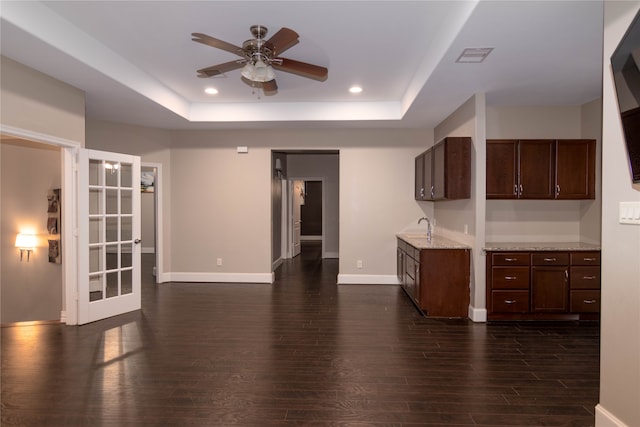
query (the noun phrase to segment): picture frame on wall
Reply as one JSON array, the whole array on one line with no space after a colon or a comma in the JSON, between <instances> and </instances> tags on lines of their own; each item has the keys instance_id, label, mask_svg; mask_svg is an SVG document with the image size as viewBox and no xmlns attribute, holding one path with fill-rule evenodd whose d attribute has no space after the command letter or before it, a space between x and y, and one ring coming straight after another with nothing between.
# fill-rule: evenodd
<instances>
[{"instance_id":1,"label":"picture frame on wall","mask_svg":"<svg viewBox=\"0 0 640 427\"><path fill-rule=\"evenodd\" d=\"M47 195L47 230L49 235L48 244L48 261L51 263L61 264L61 253L60 248L61 242L60 240L61 232L60 228L62 215L61 208L61 189L50 189Z\"/></svg>"},{"instance_id":2,"label":"picture frame on wall","mask_svg":"<svg viewBox=\"0 0 640 427\"><path fill-rule=\"evenodd\" d=\"M54 263L58 263L58 265L61 261L61 258L60 253L61 255L60 246L60 241L57 239L49 239L48 242L48 254L49 262Z\"/></svg>"},{"instance_id":3,"label":"picture frame on wall","mask_svg":"<svg viewBox=\"0 0 640 427\"><path fill-rule=\"evenodd\" d=\"M49 235L58 234L58 221L56 217L48 217L47 224L47 228Z\"/></svg>"},{"instance_id":4,"label":"picture frame on wall","mask_svg":"<svg viewBox=\"0 0 640 427\"><path fill-rule=\"evenodd\" d=\"M47 197L48 201L48 208L47 212L50 213L57 213L59 208L59 189L57 193L56 190L51 190L53 191L50 191Z\"/></svg>"},{"instance_id":5,"label":"picture frame on wall","mask_svg":"<svg viewBox=\"0 0 640 427\"><path fill-rule=\"evenodd\" d=\"M153 193L155 186L155 173L151 171L141 171L140 177L141 179L141 193Z\"/></svg>"}]
</instances>

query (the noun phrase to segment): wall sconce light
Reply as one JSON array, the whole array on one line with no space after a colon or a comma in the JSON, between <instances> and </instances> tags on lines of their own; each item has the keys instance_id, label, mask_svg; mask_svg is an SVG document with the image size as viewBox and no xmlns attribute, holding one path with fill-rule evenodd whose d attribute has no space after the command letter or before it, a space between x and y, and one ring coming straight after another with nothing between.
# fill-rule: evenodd
<instances>
[{"instance_id":1,"label":"wall sconce light","mask_svg":"<svg viewBox=\"0 0 640 427\"><path fill-rule=\"evenodd\" d=\"M31 260L30 259L30 255L36 246L37 242L36 235L32 234L27 234L19 233L16 238L15 247L19 248L20 252L20 260L23 261L23 254L25 250L27 253L27 261Z\"/></svg>"},{"instance_id":2,"label":"wall sconce light","mask_svg":"<svg viewBox=\"0 0 640 427\"><path fill-rule=\"evenodd\" d=\"M120 164L118 163L110 164L112 163L105 162L104 167L105 169L110 170L111 175L112 174L116 173L120 166Z\"/></svg>"}]
</instances>

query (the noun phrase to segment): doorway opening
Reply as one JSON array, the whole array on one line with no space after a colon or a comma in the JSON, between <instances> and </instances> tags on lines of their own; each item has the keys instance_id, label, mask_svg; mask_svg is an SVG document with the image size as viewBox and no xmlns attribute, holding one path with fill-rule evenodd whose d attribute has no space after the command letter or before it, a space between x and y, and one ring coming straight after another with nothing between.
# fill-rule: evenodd
<instances>
[{"instance_id":1,"label":"doorway opening","mask_svg":"<svg viewBox=\"0 0 640 427\"><path fill-rule=\"evenodd\" d=\"M339 154L338 150L302 150L284 151L272 151L272 168L273 172L272 189L272 259L274 271L285 259L294 258L303 251L317 252L318 258L338 258L339 244Z\"/></svg>"}]
</instances>

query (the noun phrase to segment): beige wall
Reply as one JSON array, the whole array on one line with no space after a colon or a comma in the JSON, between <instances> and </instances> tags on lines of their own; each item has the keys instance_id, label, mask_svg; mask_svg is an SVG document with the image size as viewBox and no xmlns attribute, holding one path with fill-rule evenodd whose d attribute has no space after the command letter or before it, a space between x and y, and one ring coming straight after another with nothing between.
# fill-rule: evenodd
<instances>
[{"instance_id":1,"label":"beige wall","mask_svg":"<svg viewBox=\"0 0 640 427\"><path fill-rule=\"evenodd\" d=\"M434 217L432 204L422 205L414 200L414 157L434 143L431 136L398 132L367 131L358 136L354 135L353 142L344 144L340 151L340 271L339 282L377 282L376 275L383 281L387 277L386 283L395 280L397 249L396 232L419 230L418 219L423 216ZM363 268L357 268L357 260L362 260Z\"/></svg>"},{"instance_id":2,"label":"beige wall","mask_svg":"<svg viewBox=\"0 0 640 427\"><path fill-rule=\"evenodd\" d=\"M171 185L171 136L169 131L115 123L93 120L86 120L86 148L141 156L141 162L157 163L162 165L162 180L156 183L156 187L161 187L163 198L162 212L163 218L163 236L164 240L163 265L162 271L171 271ZM147 225L150 221L148 217L145 221ZM148 247L147 243L143 242L143 247Z\"/></svg>"},{"instance_id":3,"label":"beige wall","mask_svg":"<svg viewBox=\"0 0 640 427\"><path fill-rule=\"evenodd\" d=\"M83 147L85 139L84 92L5 57L0 56L0 123L5 130L15 129L19 132L29 132L42 134L44 139L51 137L59 138L77 143ZM36 318L40 320L60 319L65 306L62 302L64 293L60 284L62 278L59 266L47 265L44 270L56 269L56 274L51 271L42 275L40 268L34 269L27 275L13 276L5 281L4 255L8 254L9 262L13 262L15 253L13 246L15 235L14 224L10 224L10 229L5 233L4 226L15 219L12 203L18 203L3 192L2 197L7 200L3 205L2 224L3 222L2 247L10 250L3 250L2 289L11 281L16 292L9 298L2 298L3 307L13 299L18 303L7 310L20 311L22 315L16 316L2 313L2 321L13 321L17 319ZM35 298L31 292L35 286L42 286L44 282L49 284L42 296L49 299L50 305L44 306L42 300ZM61 187L60 156L57 152L53 166L57 171L57 186ZM44 151L32 150L28 153L37 153L35 159ZM28 301L35 302L33 306L22 305ZM39 248L39 255L41 261L44 248ZM26 164L31 165L31 160L25 160ZM7 274L14 270L8 267ZM66 188L62 188L64 198ZM37 150L49 150L41 147ZM47 278L50 273L53 279ZM2 159L6 165L8 160ZM63 249L66 242L62 241Z\"/></svg>"},{"instance_id":4,"label":"beige wall","mask_svg":"<svg viewBox=\"0 0 640 427\"><path fill-rule=\"evenodd\" d=\"M483 251L484 242L485 174L485 139L484 135L485 111L485 99L484 94L476 94L467 101L434 129L435 142L447 137L471 137L472 141L471 170L471 195L469 199L448 201L435 201L434 215L436 220L436 234L441 234L467 244L472 248L470 287L470 317L476 321L486 320L485 283L485 259ZM465 226L467 230L465 235Z\"/></svg>"},{"instance_id":5,"label":"beige wall","mask_svg":"<svg viewBox=\"0 0 640 427\"><path fill-rule=\"evenodd\" d=\"M591 232L583 238L581 234L582 211L599 208L599 200L594 201L510 200L487 200L486 205L486 240L495 242L508 241L578 241L589 240L599 244L599 239L594 239L597 233ZM599 123L599 110L594 107L584 109L580 106L558 107L517 107L503 108L487 107L487 139L525 139L529 138L565 139L587 137L595 138L596 130L592 123ZM583 126L584 121L591 126Z\"/></svg>"},{"instance_id":6,"label":"beige wall","mask_svg":"<svg viewBox=\"0 0 640 427\"><path fill-rule=\"evenodd\" d=\"M263 280L271 271L272 259L271 228L272 221L271 150L326 149L340 150L339 190L340 198L339 243L341 277L365 275L384 281L395 280L395 233L417 226L417 219L425 214L432 215L432 208L419 206L413 199L414 157L433 142L431 135L422 131L394 130L306 130L163 131L102 122L87 121L87 147L140 155L143 162L163 163L165 191L165 270L175 278L194 280ZM249 146L248 154L237 154L236 146ZM363 269L356 268L357 259L363 259ZM215 262L222 258L221 267Z\"/></svg>"},{"instance_id":7,"label":"beige wall","mask_svg":"<svg viewBox=\"0 0 640 427\"><path fill-rule=\"evenodd\" d=\"M597 427L622 426L640 426L640 331L640 226L618 224L619 203L623 201L640 201L640 189L632 187L631 180L610 70L609 59L634 16L640 9L640 2L605 1L605 16L603 76L602 232L602 291L600 401L596 411L596 423Z\"/></svg>"},{"instance_id":8,"label":"beige wall","mask_svg":"<svg viewBox=\"0 0 640 427\"><path fill-rule=\"evenodd\" d=\"M587 200L580 202L580 222L579 233L582 241L597 244L601 242L601 223L602 219L601 215L602 201L602 99L600 98L581 106L581 138L596 139L596 197L594 201Z\"/></svg>"},{"instance_id":9,"label":"beige wall","mask_svg":"<svg viewBox=\"0 0 640 427\"><path fill-rule=\"evenodd\" d=\"M84 144L85 138L85 115L84 92L25 66L6 57L0 56L0 123L14 127L66 139Z\"/></svg>"},{"instance_id":10,"label":"beige wall","mask_svg":"<svg viewBox=\"0 0 640 427\"><path fill-rule=\"evenodd\" d=\"M0 297L1 303L1 323L41 320L60 320L62 308L62 265L48 262L47 194L50 189L60 188L61 180L61 170L60 149L49 146L20 140L3 140L0 145L1 157L1 240L2 244ZM16 234L29 230L37 235L38 245L27 262L26 255L21 263L18 249L14 247Z\"/></svg>"}]
</instances>

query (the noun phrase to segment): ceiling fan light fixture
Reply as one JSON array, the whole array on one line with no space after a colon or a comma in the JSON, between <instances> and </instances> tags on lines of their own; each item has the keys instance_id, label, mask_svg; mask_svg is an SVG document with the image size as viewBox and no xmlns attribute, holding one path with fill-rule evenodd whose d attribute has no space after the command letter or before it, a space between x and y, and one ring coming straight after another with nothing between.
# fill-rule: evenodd
<instances>
[{"instance_id":1,"label":"ceiling fan light fixture","mask_svg":"<svg viewBox=\"0 0 640 427\"><path fill-rule=\"evenodd\" d=\"M258 82L266 82L275 79L275 73L272 67L260 59L258 59L254 64L250 62L245 65L242 70L241 73L242 76L251 81Z\"/></svg>"},{"instance_id":2,"label":"ceiling fan light fixture","mask_svg":"<svg viewBox=\"0 0 640 427\"><path fill-rule=\"evenodd\" d=\"M250 62L249 62L242 68L241 75L244 77L249 80L253 80L254 75L255 73L255 69L254 65Z\"/></svg>"},{"instance_id":3,"label":"ceiling fan light fixture","mask_svg":"<svg viewBox=\"0 0 640 427\"><path fill-rule=\"evenodd\" d=\"M272 67L260 59L258 59L254 65L254 76L253 81L265 82L275 79L275 74Z\"/></svg>"}]
</instances>

